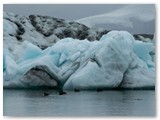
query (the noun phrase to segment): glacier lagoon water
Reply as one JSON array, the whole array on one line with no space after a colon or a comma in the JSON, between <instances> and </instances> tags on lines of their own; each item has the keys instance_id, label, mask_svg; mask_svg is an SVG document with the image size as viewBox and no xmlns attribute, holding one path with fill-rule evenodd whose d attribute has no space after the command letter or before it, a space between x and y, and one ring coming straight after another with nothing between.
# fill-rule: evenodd
<instances>
[{"instance_id":1,"label":"glacier lagoon water","mask_svg":"<svg viewBox=\"0 0 160 120\"><path fill-rule=\"evenodd\" d=\"M81 117L90 116L90 117L95 116L149 116L155 116L155 91L153 90L119 90L121 91L113 90L99 92L93 91L81 91L79 92L67 91L67 94L65 95L60 96L56 91L52 90L12 90L4 89L4 95L3 99L4 99L3 107L4 113L3 111L4 116L57 116L61 116L65 117L66 116L70 117L75 116ZM50 93L50 95L44 97L43 95L44 91Z\"/></svg>"}]
</instances>

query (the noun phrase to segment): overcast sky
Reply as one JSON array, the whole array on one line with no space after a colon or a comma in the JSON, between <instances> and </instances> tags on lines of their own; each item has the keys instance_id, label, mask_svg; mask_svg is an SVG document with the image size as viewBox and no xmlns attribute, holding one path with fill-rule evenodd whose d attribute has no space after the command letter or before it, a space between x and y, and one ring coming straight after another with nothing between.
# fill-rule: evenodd
<instances>
[{"instance_id":1,"label":"overcast sky","mask_svg":"<svg viewBox=\"0 0 160 120\"><path fill-rule=\"evenodd\" d=\"M78 22L82 22L84 24L89 25L93 25L89 27L95 27L99 26L106 28L109 27L109 29L120 29L129 30L130 32L137 33L135 32L142 33L154 33L155 29L154 22L155 24L155 7L153 4L149 5L137 5L117 4L76 4L49 4L4 4L3 9L5 10L3 11L11 12L23 15L28 15L35 14L46 15L69 20L81 20ZM99 22L101 25L96 24ZM118 15L119 17L114 17ZM115 24L117 27L115 28ZM144 29L141 28L145 27L144 28ZM140 17L143 16L145 17ZM104 21L99 21L102 20ZM104 26L106 23L105 27Z\"/></svg>"},{"instance_id":2,"label":"overcast sky","mask_svg":"<svg viewBox=\"0 0 160 120\"><path fill-rule=\"evenodd\" d=\"M6 11L16 13L23 15L38 14L43 15L47 15L55 17L62 18L70 20L74 20L90 16L101 14L108 12L110 12L116 9L120 9L121 7L125 6L124 4L120 5L120 4L115 5L103 4L88 4L90 5L84 4L50 4L51 5L47 4L4 4L4 11Z\"/></svg>"}]
</instances>

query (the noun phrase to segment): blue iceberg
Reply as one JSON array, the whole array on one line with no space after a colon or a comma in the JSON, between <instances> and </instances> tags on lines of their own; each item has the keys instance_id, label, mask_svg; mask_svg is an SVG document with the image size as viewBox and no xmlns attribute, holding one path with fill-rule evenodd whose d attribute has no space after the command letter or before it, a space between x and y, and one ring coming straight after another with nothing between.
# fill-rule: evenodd
<instances>
[{"instance_id":1,"label":"blue iceberg","mask_svg":"<svg viewBox=\"0 0 160 120\"><path fill-rule=\"evenodd\" d=\"M91 42L87 40L81 40L70 38L65 38L59 41L50 47L49 47L44 50L42 50L28 41L24 41L21 46L22 46L21 54L16 58L10 54L10 52L6 49L3 55L3 64L4 88L23 88L42 87L40 86L48 87L52 87L59 86L64 89L68 89L72 90L76 88L81 90L108 89L146 89L155 87L155 63L152 58L152 54L155 48L155 44L151 43L143 42L135 40L133 36L129 33L125 31L112 31L107 34L102 36L100 40Z\"/></svg>"}]
</instances>

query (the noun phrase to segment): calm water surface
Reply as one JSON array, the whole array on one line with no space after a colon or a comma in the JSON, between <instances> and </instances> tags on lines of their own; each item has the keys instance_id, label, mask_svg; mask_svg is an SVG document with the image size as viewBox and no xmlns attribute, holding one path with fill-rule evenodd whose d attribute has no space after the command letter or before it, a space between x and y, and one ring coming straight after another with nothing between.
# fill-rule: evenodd
<instances>
[{"instance_id":1,"label":"calm water surface","mask_svg":"<svg viewBox=\"0 0 160 120\"><path fill-rule=\"evenodd\" d=\"M68 91L66 95L64 95L60 96L56 91L50 90L8 90L4 89L4 95L3 99L4 103L3 108L4 113L2 113L6 116L155 116L155 91L153 90L138 90L112 91L104 91L100 92L92 91L86 91L76 92ZM51 94L50 95L44 97L43 95L44 91L45 91Z\"/></svg>"}]
</instances>

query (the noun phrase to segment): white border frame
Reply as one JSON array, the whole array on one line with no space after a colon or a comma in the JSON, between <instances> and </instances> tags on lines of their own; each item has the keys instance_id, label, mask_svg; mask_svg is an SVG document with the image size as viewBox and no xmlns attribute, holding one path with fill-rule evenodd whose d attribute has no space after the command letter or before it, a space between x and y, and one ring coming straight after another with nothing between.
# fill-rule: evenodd
<instances>
[{"instance_id":1,"label":"white border frame","mask_svg":"<svg viewBox=\"0 0 160 120\"><path fill-rule=\"evenodd\" d=\"M2 66L3 66L3 59L2 59L2 56L3 56L3 4L156 4L156 33L158 34L156 35L156 117L103 117L103 118L94 117L92 119L107 119L108 120L112 119L112 120L116 120L116 119L124 120L124 119L133 119L133 120L139 118L139 119L157 119L157 120L160 119L159 116L159 101L160 99L159 98L158 92L159 92L159 84L160 82L159 81L160 79L159 74L159 66L160 64L158 60L159 60L160 42L158 40L160 40L160 35L158 35L159 34L159 15L158 14L160 9L159 8L159 4L160 4L160 2L158 2L159 0L138 0L135 2L135 0L81 0L81 1L75 1L75 0L0 0L0 33L1 40L0 40L0 57L1 57L0 61L1 60L0 65L0 77L2 78L0 79L1 90L0 90L0 100L2 101L0 103L1 103L0 116L1 116L1 119L7 119L7 120L11 120L12 118L14 120L20 119L26 119L27 120L30 119L33 120L34 119L75 119L75 117L69 118L67 116L66 118L63 117L63 118L60 118L60 117L57 118L56 117L5 117L3 116L3 69L2 69ZM83 119L91 119L91 118L85 118L83 117ZM77 118L76 119L82 119L81 117Z\"/></svg>"}]
</instances>

